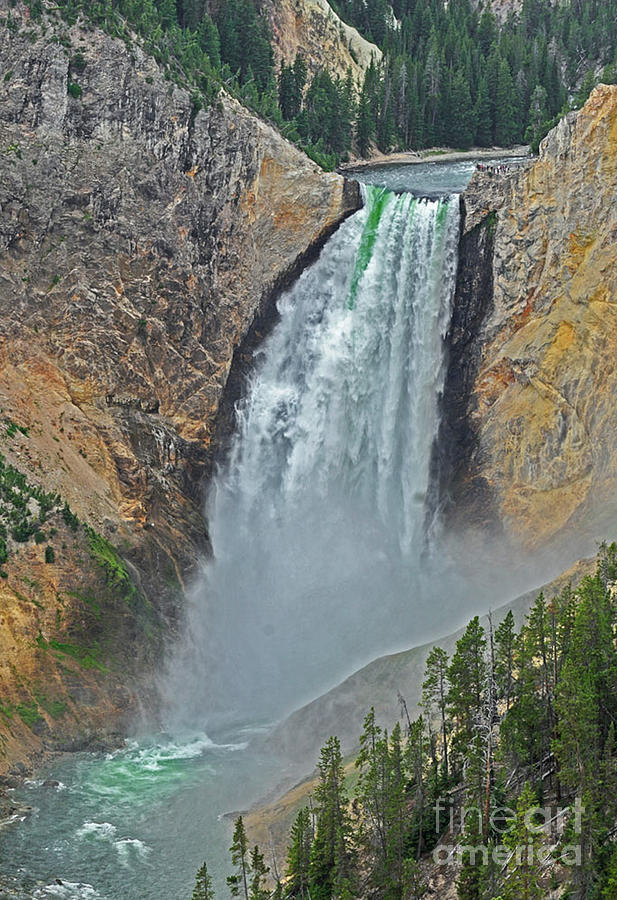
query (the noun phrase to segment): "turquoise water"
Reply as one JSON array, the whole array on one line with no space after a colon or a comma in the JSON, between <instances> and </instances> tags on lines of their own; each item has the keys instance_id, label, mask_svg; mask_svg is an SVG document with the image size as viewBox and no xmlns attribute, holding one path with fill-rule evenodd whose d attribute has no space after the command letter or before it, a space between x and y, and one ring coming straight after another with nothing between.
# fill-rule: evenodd
<instances>
[{"instance_id":1,"label":"turquoise water","mask_svg":"<svg viewBox=\"0 0 617 900\"><path fill-rule=\"evenodd\" d=\"M346 173L350 178L356 178L363 183L387 187L390 190L411 192L420 196L429 196L433 197L461 192L465 190L476 168L476 159L466 159L456 162L444 163L439 161L408 164L390 164L360 169ZM495 165L504 164L513 169L527 163L528 157L482 158L482 163L486 165Z\"/></svg>"},{"instance_id":2,"label":"turquoise water","mask_svg":"<svg viewBox=\"0 0 617 900\"><path fill-rule=\"evenodd\" d=\"M146 899L189 900L192 891L194 872L207 857L220 894L224 891L230 826L220 818L227 812L245 808L282 774L276 762L248 749L247 741L255 732L248 729L217 745L203 734L178 740L131 742L115 753L74 755L56 763L48 776L60 782L57 787L43 787L42 778L29 781L12 796L32 809L23 820L5 828L0 837L0 871L13 876L29 897L88 898L92 900L142 900Z\"/></svg>"}]
</instances>

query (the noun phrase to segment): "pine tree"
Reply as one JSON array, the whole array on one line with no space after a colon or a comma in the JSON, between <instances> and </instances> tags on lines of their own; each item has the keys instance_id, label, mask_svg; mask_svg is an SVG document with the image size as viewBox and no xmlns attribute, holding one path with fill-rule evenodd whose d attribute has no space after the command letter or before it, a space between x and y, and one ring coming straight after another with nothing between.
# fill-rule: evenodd
<instances>
[{"instance_id":1,"label":"pine tree","mask_svg":"<svg viewBox=\"0 0 617 900\"><path fill-rule=\"evenodd\" d=\"M295 80L292 67L282 62L279 78L279 104L284 120L290 120L296 116L299 111L296 104Z\"/></svg>"},{"instance_id":2,"label":"pine tree","mask_svg":"<svg viewBox=\"0 0 617 900\"><path fill-rule=\"evenodd\" d=\"M530 784L526 783L517 803L516 815L504 837L505 844L512 852L507 868L502 892L503 900L541 900L545 895L539 881L540 873L537 857L542 841L542 835L539 827L529 822L529 812L538 805Z\"/></svg>"},{"instance_id":3,"label":"pine tree","mask_svg":"<svg viewBox=\"0 0 617 900\"><path fill-rule=\"evenodd\" d=\"M457 71L452 80L450 91L451 112L449 133L447 137L450 144L456 148L466 150L471 147L476 132L475 111L471 99L469 85L463 72Z\"/></svg>"},{"instance_id":4,"label":"pine tree","mask_svg":"<svg viewBox=\"0 0 617 900\"><path fill-rule=\"evenodd\" d=\"M215 895L212 885L212 880L207 869L207 864L205 861L198 871L196 877L196 884L192 896L192 900L214 900Z\"/></svg>"},{"instance_id":5,"label":"pine tree","mask_svg":"<svg viewBox=\"0 0 617 900\"><path fill-rule=\"evenodd\" d=\"M434 709L438 711L441 721L442 755L446 777L448 773L448 738L446 708L446 699L449 688L448 675L448 655L442 648L434 647L429 654L426 664L424 681L422 687L422 703L429 721Z\"/></svg>"},{"instance_id":6,"label":"pine tree","mask_svg":"<svg viewBox=\"0 0 617 900\"><path fill-rule=\"evenodd\" d=\"M243 896L244 900L249 900L249 889L248 882L250 871L247 837L242 816L239 816L234 825L234 830L230 852L233 864L236 869L236 874L227 877L227 883L233 897Z\"/></svg>"},{"instance_id":7,"label":"pine tree","mask_svg":"<svg viewBox=\"0 0 617 900\"><path fill-rule=\"evenodd\" d=\"M447 707L449 712L459 725L459 731L456 738L457 747L462 747L471 740L474 732L474 722L483 705L487 670L484 656L486 647L486 636L477 616L468 625L462 637L457 641L455 651L448 670L449 689L447 697Z\"/></svg>"},{"instance_id":8,"label":"pine tree","mask_svg":"<svg viewBox=\"0 0 617 900\"><path fill-rule=\"evenodd\" d=\"M293 66L294 86L294 96L296 111L296 115L300 112L303 95L307 80L307 67L303 55L299 52L296 56Z\"/></svg>"},{"instance_id":9,"label":"pine tree","mask_svg":"<svg viewBox=\"0 0 617 900\"><path fill-rule=\"evenodd\" d=\"M304 807L298 813L291 831L287 863L287 895L294 898L308 898L309 882L309 872L313 837L309 809Z\"/></svg>"},{"instance_id":10,"label":"pine tree","mask_svg":"<svg viewBox=\"0 0 617 900\"><path fill-rule=\"evenodd\" d=\"M249 887L249 900L269 900L270 893L266 886L266 880L269 869L265 864L263 854L259 851L259 847L255 846L251 852L250 859L250 867L251 875Z\"/></svg>"},{"instance_id":11,"label":"pine tree","mask_svg":"<svg viewBox=\"0 0 617 900\"><path fill-rule=\"evenodd\" d=\"M409 774L410 787L414 789L414 818L411 836L417 857L423 853L425 846L425 806L426 802L424 778L424 772L426 761L426 754L425 724L424 719L421 717L412 723L409 723L405 753L405 767Z\"/></svg>"},{"instance_id":12,"label":"pine tree","mask_svg":"<svg viewBox=\"0 0 617 900\"><path fill-rule=\"evenodd\" d=\"M556 700L556 707L560 725L558 738L553 743L559 764L562 783L571 792L576 791L586 809L580 837L582 859L574 874L575 887L585 896L594 877L594 861L600 835L597 823L606 817L607 786L601 776L605 765L607 743L613 722L617 719L617 654L614 641L614 612L612 598L599 572L595 577L584 579L579 590L580 599L571 634L569 651L563 665Z\"/></svg>"},{"instance_id":13,"label":"pine tree","mask_svg":"<svg viewBox=\"0 0 617 900\"><path fill-rule=\"evenodd\" d=\"M319 782L315 792L315 799L317 806L316 833L312 848L310 868L310 895L313 900L328 900L335 895L335 889L345 882L349 883L353 875L353 861L350 843L351 831L347 808L347 798L344 787L344 778L342 758L339 739L331 736L322 750L318 764Z\"/></svg>"},{"instance_id":14,"label":"pine tree","mask_svg":"<svg viewBox=\"0 0 617 900\"><path fill-rule=\"evenodd\" d=\"M414 858L409 858L404 861L402 880L401 883L401 900L420 900L426 895L427 885L422 878L418 862Z\"/></svg>"},{"instance_id":15,"label":"pine tree","mask_svg":"<svg viewBox=\"0 0 617 900\"><path fill-rule=\"evenodd\" d=\"M400 896L407 830L406 789L406 769L400 724L396 724L390 737L375 724L375 714L372 708L365 720L363 733L360 739L360 751L355 764L360 769L357 796L362 808L362 823L360 835L367 858L370 862L370 884L382 897L400 900Z\"/></svg>"},{"instance_id":16,"label":"pine tree","mask_svg":"<svg viewBox=\"0 0 617 900\"><path fill-rule=\"evenodd\" d=\"M495 634L496 656L496 668L495 672L499 699L505 701L506 707L506 713L509 709L512 695L514 664L516 640L515 623L513 614L510 609L496 630Z\"/></svg>"},{"instance_id":17,"label":"pine tree","mask_svg":"<svg viewBox=\"0 0 617 900\"><path fill-rule=\"evenodd\" d=\"M492 144L493 124L491 110L491 104L486 76L482 75L479 79L475 110L476 133L475 138L477 144L481 147L487 147Z\"/></svg>"},{"instance_id":18,"label":"pine tree","mask_svg":"<svg viewBox=\"0 0 617 900\"><path fill-rule=\"evenodd\" d=\"M487 841L486 824L483 817L486 762L485 746L479 731L475 731L471 736L466 747L464 820L461 834L459 838L459 851L461 867L457 882L457 891L459 900L483 900L484 888L488 869L489 849Z\"/></svg>"},{"instance_id":19,"label":"pine tree","mask_svg":"<svg viewBox=\"0 0 617 900\"><path fill-rule=\"evenodd\" d=\"M405 883L405 861L408 825L407 819L406 773L400 724L397 722L391 734L388 761L389 765L386 804L386 849L385 866L387 874L385 897L394 900L400 900L402 889Z\"/></svg>"},{"instance_id":20,"label":"pine tree","mask_svg":"<svg viewBox=\"0 0 617 900\"><path fill-rule=\"evenodd\" d=\"M363 87L359 99L356 123L356 140L359 154L363 157L367 157L369 153L371 143L374 137L373 99L372 94L373 88L369 69L366 74Z\"/></svg>"},{"instance_id":21,"label":"pine tree","mask_svg":"<svg viewBox=\"0 0 617 900\"><path fill-rule=\"evenodd\" d=\"M516 139L518 130L516 98L515 89L509 64L507 59L502 58L499 63L495 96L495 140L499 146L508 147L512 145Z\"/></svg>"}]
</instances>

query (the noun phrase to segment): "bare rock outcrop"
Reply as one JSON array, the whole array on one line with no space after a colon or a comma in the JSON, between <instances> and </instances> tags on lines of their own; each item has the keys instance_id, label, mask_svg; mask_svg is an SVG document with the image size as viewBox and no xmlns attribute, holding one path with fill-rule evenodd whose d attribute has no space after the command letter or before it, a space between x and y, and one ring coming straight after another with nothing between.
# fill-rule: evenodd
<instances>
[{"instance_id":1,"label":"bare rock outcrop","mask_svg":"<svg viewBox=\"0 0 617 900\"><path fill-rule=\"evenodd\" d=\"M462 332L466 345L465 369L451 367L445 398L446 419L459 421L458 463L449 482L451 528L489 530L499 525L513 544L527 548L569 547L571 553L592 549L597 539L611 536L617 512L617 408L614 402L617 385L615 361L617 352L617 86L598 86L582 110L568 115L543 142L539 159L529 168L496 182L478 174L464 197L467 216L467 258L459 276L473 274L478 284L463 297L464 279L459 278L458 312L474 324ZM488 258L482 248L491 243Z\"/></svg>"},{"instance_id":2,"label":"bare rock outcrop","mask_svg":"<svg viewBox=\"0 0 617 900\"><path fill-rule=\"evenodd\" d=\"M265 0L264 5L272 29L273 43L277 65L283 60L288 63L293 62L297 53L301 52L305 59L311 77L320 69L326 69L333 75L344 78L350 70L357 84L361 83L365 72L372 60L379 63L383 53L378 47L367 40L353 27L342 21L326 0Z\"/></svg>"},{"instance_id":3,"label":"bare rock outcrop","mask_svg":"<svg viewBox=\"0 0 617 900\"><path fill-rule=\"evenodd\" d=\"M346 216L361 204L357 186L321 170L270 127L224 95L207 109L198 109L189 92L166 80L155 62L139 47L46 15L41 22L31 21L28 8L0 0L0 13L11 22L0 30L0 402L2 417L26 430L27 438L0 436L0 453L33 483L58 493L78 516L122 551L160 623L173 630L182 607L182 588L208 543L203 513L204 484L230 423L222 413L230 374L256 324L273 314L275 295ZM20 601L17 579L32 579L26 553L18 564L9 557L3 595L7 644L15 649L11 621L25 640L34 641L39 630L37 605ZM59 591L69 607L61 613L71 620L70 566L60 562L40 567L42 548L31 564L40 570L43 606ZM34 655L28 676L32 683L45 676ZM140 657L139 641L150 642L135 628L135 659ZM88 553L79 557L88 570ZM95 666L87 678L98 678Z\"/></svg>"}]
</instances>

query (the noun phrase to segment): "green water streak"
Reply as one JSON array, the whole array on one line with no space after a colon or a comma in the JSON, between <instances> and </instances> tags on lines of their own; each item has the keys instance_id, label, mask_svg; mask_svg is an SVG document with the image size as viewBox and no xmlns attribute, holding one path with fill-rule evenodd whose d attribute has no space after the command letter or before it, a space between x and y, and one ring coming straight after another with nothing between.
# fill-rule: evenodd
<instances>
[{"instance_id":1,"label":"green water streak","mask_svg":"<svg viewBox=\"0 0 617 900\"><path fill-rule=\"evenodd\" d=\"M378 232L382 214L394 195L393 193L383 188L368 187L367 195L369 210L362 234L358 251L349 294L348 307L351 311L354 308L360 281L366 270L371 259Z\"/></svg>"},{"instance_id":2,"label":"green water streak","mask_svg":"<svg viewBox=\"0 0 617 900\"><path fill-rule=\"evenodd\" d=\"M436 230L438 235L440 234L444 224L447 218L448 210L448 203L443 201L439 201L439 203L436 218Z\"/></svg>"}]
</instances>

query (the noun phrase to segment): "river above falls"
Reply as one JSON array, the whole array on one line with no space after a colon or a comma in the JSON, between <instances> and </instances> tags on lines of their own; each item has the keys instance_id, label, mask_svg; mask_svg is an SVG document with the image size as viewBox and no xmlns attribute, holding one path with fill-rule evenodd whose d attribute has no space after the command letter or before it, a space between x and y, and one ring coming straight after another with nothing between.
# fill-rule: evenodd
<instances>
[{"instance_id":1,"label":"river above falls","mask_svg":"<svg viewBox=\"0 0 617 900\"><path fill-rule=\"evenodd\" d=\"M363 183L384 186L391 190L411 193L421 196L436 197L463 192L468 185L479 163L489 168L504 167L509 172L529 162L529 157L503 156L496 155L492 157L484 156L480 159L470 157L452 162L426 161L407 164L394 162L381 164L373 167L369 166L347 169L344 173L348 178L355 179Z\"/></svg>"}]
</instances>

